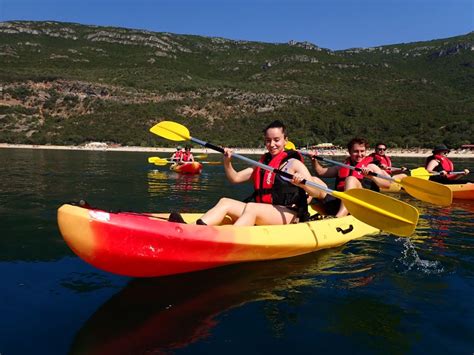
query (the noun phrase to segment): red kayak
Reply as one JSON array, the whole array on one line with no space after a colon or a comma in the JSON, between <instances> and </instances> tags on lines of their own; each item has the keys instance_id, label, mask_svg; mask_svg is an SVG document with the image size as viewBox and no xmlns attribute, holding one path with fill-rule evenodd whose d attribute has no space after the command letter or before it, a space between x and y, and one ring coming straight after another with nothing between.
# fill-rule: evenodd
<instances>
[{"instance_id":1,"label":"red kayak","mask_svg":"<svg viewBox=\"0 0 474 355\"><path fill-rule=\"evenodd\" d=\"M198 162L188 162L190 163L184 162L186 163L175 163L170 166L170 170L172 170L179 173L186 174L200 174L202 170L202 164Z\"/></svg>"}]
</instances>

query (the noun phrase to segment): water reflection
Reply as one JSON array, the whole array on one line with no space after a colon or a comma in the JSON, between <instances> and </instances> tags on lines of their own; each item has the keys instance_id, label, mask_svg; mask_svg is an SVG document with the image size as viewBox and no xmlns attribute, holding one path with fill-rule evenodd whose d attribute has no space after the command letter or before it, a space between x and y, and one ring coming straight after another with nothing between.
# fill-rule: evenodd
<instances>
[{"instance_id":1,"label":"water reflection","mask_svg":"<svg viewBox=\"0 0 474 355\"><path fill-rule=\"evenodd\" d=\"M205 183L206 179L206 175L184 174L181 174L168 170L163 171L159 170L151 170L147 173L148 189L149 194L151 197L160 195L164 192L169 192L197 190L202 191L207 190L207 186Z\"/></svg>"},{"instance_id":2,"label":"water reflection","mask_svg":"<svg viewBox=\"0 0 474 355\"><path fill-rule=\"evenodd\" d=\"M211 336L212 330L219 322L218 315L232 308L251 302L264 300L277 302L265 303L264 313L272 329L278 329L280 324L291 322L284 310L285 306L276 301L297 302L304 305L312 297L310 292L302 292L303 288L318 289L333 285L351 288L365 286L372 281L374 276L366 273L370 268L357 267L361 261L354 259L351 251L344 253L345 246L337 249L279 261L246 264L182 275L152 279L134 279L120 292L98 309L77 334L71 349L71 353L104 354L131 354L151 352L164 352L184 347ZM336 276L336 280L331 281L332 276ZM343 282L344 274L347 280Z\"/></svg>"}]
</instances>

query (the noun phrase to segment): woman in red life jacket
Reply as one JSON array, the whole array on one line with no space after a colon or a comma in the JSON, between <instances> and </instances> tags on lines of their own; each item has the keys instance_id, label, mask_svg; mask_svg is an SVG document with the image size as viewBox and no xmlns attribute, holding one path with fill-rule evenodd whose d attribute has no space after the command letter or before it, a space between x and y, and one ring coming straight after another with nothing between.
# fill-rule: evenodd
<instances>
[{"instance_id":1,"label":"woman in red life jacket","mask_svg":"<svg viewBox=\"0 0 474 355\"><path fill-rule=\"evenodd\" d=\"M361 173L344 167L335 166L327 167L321 165L317 159L312 159L313 168L316 172L317 176L328 178L336 178L336 184L335 189L339 191L343 191L355 188L369 188L377 191L379 187L389 188L390 181L370 175L368 175L370 171L382 175L389 175L374 163L373 157L367 156L368 143L366 139L360 138L354 138L349 142L347 146L349 154L344 163L361 169ZM334 214L338 217L346 216L348 212L343 203L329 195L325 201L326 212L330 214ZM317 152L310 152L311 157L317 155Z\"/></svg>"},{"instance_id":2,"label":"woman in red life jacket","mask_svg":"<svg viewBox=\"0 0 474 355\"><path fill-rule=\"evenodd\" d=\"M444 143L439 145L435 146L432 152L433 154L426 159L425 166L426 170L431 173L440 173L436 175L430 176L430 180L441 183L446 184L458 184L471 183L472 181L466 179L460 180L461 177L469 174L469 170L465 169L462 174L451 174L454 170L454 163L446 156L450 151Z\"/></svg>"},{"instance_id":3,"label":"woman in red life jacket","mask_svg":"<svg viewBox=\"0 0 474 355\"><path fill-rule=\"evenodd\" d=\"M375 145L375 151L368 156L372 157L375 165L379 166L383 170L387 172L390 175L397 173L404 172L408 169L404 167L396 169L392 168L392 163L390 157L386 154L387 146L386 144L380 142Z\"/></svg>"},{"instance_id":4,"label":"woman in red life jacket","mask_svg":"<svg viewBox=\"0 0 474 355\"><path fill-rule=\"evenodd\" d=\"M171 157L170 160L177 162L179 162L183 153L182 148L181 146L177 146L176 151Z\"/></svg>"},{"instance_id":5,"label":"woman in red life jacket","mask_svg":"<svg viewBox=\"0 0 474 355\"><path fill-rule=\"evenodd\" d=\"M194 162L194 158L192 153L191 152L191 147L186 145L185 150L181 155L180 163L187 162Z\"/></svg>"},{"instance_id":6,"label":"woman in red life jacket","mask_svg":"<svg viewBox=\"0 0 474 355\"><path fill-rule=\"evenodd\" d=\"M230 182L234 183L253 182L255 191L253 195L255 202L244 202L229 198L221 198L217 204L203 215L196 223L204 225L219 225L227 215L232 219L235 225L243 226L254 225L270 225L287 224L305 220L308 216L307 207L307 197L306 192L317 198L324 198L326 193L318 189L300 184L303 178L325 186L324 182L312 176L304 164L302 156L295 151L285 151L284 147L287 142L287 133L285 125L279 121L274 121L264 129L265 146L268 152L261 157L260 162L287 172L294 175L294 179L290 181L273 172L269 172L259 167L249 167L237 172L232 165L232 150L225 147L224 160L224 167L226 175ZM183 222L180 214L170 214L170 221Z\"/></svg>"}]
</instances>

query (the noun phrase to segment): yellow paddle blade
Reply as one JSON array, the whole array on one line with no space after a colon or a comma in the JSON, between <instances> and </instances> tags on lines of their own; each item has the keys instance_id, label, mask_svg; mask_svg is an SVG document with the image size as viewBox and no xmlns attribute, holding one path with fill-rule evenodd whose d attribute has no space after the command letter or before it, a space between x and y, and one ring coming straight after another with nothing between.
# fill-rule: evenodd
<instances>
[{"instance_id":1,"label":"yellow paddle blade","mask_svg":"<svg viewBox=\"0 0 474 355\"><path fill-rule=\"evenodd\" d=\"M387 232L401 236L410 236L414 231L418 222L419 214L416 208L406 203L385 195L380 194L370 190L364 189L351 189L343 192L333 191L332 194L343 201L346 207L354 217L370 225Z\"/></svg>"},{"instance_id":2,"label":"yellow paddle blade","mask_svg":"<svg viewBox=\"0 0 474 355\"><path fill-rule=\"evenodd\" d=\"M160 160L162 160L162 158L158 157L149 157L148 159L148 163L152 163L151 164L155 163L155 161Z\"/></svg>"},{"instance_id":3,"label":"yellow paddle blade","mask_svg":"<svg viewBox=\"0 0 474 355\"><path fill-rule=\"evenodd\" d=\"M445 206L449 206L452 202L452 192L447 186L433 181L421 179L413 176L403 177L400 181L396 181L401 184L407 193L416 198L420 200L438 205Z\"/></svg>"},{"instance_id":4,"label":"yellow paddle blade","mask_svg":"<svg viewBox=\"0 0 474 355\"><path fill-rule=\"evenodd\" d=\"M199 155L194 155L194 158L197 159L204 159L208 157L208 155L206 154L197 154Z\"/></svg>"},{"instance_id":5,"label":"yellow paddle blade","mask_svg":"<svg viewBox=\"0 0 474 355\"><path fill-rule=\"evenodd\" d=\"M418 167L420 168L413 169L409 172L411 172L411 176L426 180L429 180L429 177L433 174L431 174L423 167Z\"/></svg>"},{"instance_id":6,"label":"yellow paddle blade","mask_svg":"<svg viewBox=\"0 0 474 355\"><path fill-rule=\"evenodd\" d=\"M184 126L176 122L170 121L163 121L150 128L150 132L151 132L164 138L175 141L181 141L188 140L191 138L189 130Z\"/></svg>"},{"instance_id":7,"label":"yellow paddle blade","mask_svg":"<svg viewBox=\"0 0 474 355\"><path fill-rule=\"evenodd\" d=\"M296 150L296 146L290 141L288 141L285 145L284 149L287 150Z\"/></svg>"}]
</instances>

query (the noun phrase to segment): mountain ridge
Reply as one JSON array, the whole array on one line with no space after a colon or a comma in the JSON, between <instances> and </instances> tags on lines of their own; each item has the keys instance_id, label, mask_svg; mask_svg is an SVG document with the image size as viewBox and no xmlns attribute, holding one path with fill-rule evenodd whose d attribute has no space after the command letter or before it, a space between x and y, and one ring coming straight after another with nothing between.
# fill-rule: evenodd
<instances>
[{"instance_id":1,"label":"mountain ridge","mask_svg":"<svg viewBox=\"0 0 474 355\"><path fill-rule=\"evenodd\" d=\"M367 136L371 141L382 140L395 147L429 146L441 142L453 146L471 143L474 106L474 32L450 38L367 48L332 51L307 42L269 43L129 29L54 22L15 21L0 23L0 130L0 141L10 143L55 144L79 144L89 141L106 141L131 145L169 145L149 135L148 128L159 120L172 119L187 125L201 137L227 145L262 146L260 132L268 121L278 118L284 120L290 128L291 139L301 145L330 141L341 145L354 136Z\"/></svg>"}]
</instances>

